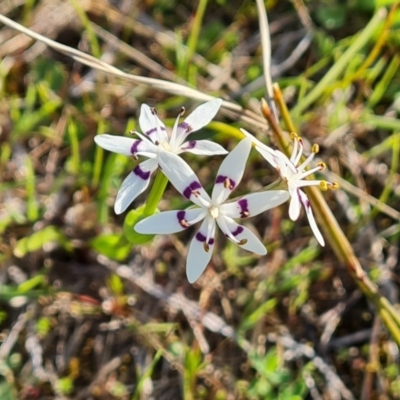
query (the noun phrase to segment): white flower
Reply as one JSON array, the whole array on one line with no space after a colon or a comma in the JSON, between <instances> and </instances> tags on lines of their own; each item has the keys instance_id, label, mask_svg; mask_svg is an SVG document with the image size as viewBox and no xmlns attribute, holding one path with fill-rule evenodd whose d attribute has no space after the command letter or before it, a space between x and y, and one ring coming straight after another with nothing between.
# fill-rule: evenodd
<instances>
[{"instance_id":1,"label":"white flower","mask_svg":"<svg viewBox=\"0 0 400 400\"><path fill-rule=\"evenodd\" d=\"M279 150L274 150L267 146L243 129L240 130L247 136L251 138L260 154L274 167L275 167L286 184L291 198L289 208L289 216L292 221L296 221L299 216L302 205L306 212L310 226L318 242L323 246L325 243L316 223L308 197L300 188L307 186L319 186L322 190L335 189L338 187L337 183L320 180L308 180L304 179L315 172L324 170L327 166L321 162L315 167L306 171L306 168L311 162L316 154L319 150L318 145L314 145L311 153L304 162L300 163L303 152L303 142L300 136L293 133L291 136L294 142L292 156L289 158Z\"/></svg>"},{"instance_id":2,"label":"white flower","mask_svg":"<svg viewBox=\"0 0 400 400\"><path fill-rule=\"evenodd\" d=\"M216 224L230 240L244 249L262 255L266 254L265 246L261 242L249 229L235 222L233 218L245 218L254 216L266 210L279 205L289 198L288 192L284 190L278 191L267 191L249 194L230 202L225 202L228 197L241 180L247 159L251 149L251 139L244 139L236 147L223 161L218 171L211 197L206 193L195 174L187 164L174 154L165 152L160 153L160 164L163 172L179 192L192 201L197 207L182 210L168 211L157 214L140 221L134 228L140 234L170 234L184 230L198 222L203 221L199 229L191 242L188 254L186 271L189 282L193 283L198 279L210 261L215 243Z\"/></svg>"},{"instance_id":3,"label":"white flower","mask_svg":"<svg viewBox=\"0 0 400 400\"><path fill-rule=\"evenodd\" d=\"M139 123L142 133L134 132L141 140L105 134L97 135L94 140L100 147L113 152L134 157L136 160L140 155L149 159L138 164L126 178L119 189L114 206L115 214L120 214L125 211L131 202L148 187L151 174L158 168L160 149L176 154L187 152L202 155L209 155L226 154L227 152L222 146L207 140L193 140L185 141L191 133L200 129L209 123L218 111L222 103L221 99L215 99L201 105L192 112L183 122L179 123L179 119L183 114L184 108L177 118L173 128L169 136L165 126L158 117L155 109L143 104L140 111Z\"/></svg>"}]
</instances>

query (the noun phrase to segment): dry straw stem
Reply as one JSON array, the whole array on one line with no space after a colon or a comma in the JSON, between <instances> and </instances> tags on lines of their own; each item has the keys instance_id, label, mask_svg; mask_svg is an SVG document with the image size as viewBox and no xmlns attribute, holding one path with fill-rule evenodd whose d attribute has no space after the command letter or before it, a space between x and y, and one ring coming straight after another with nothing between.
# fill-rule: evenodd
<instances>
[{"instance_id":1,"label":"dry straw stem","mask_svg":"<svg viewBox=\"0 0 400 400\"><path fill-rule=\"evenodd\" d=\"M352 247L324 199L319 188L314 186L304 188L311 201L315 213L326 236L339 260L345 264L351 276L362 291L374 305L383 321L398 345L400 345L400 316L392 304L383 296L379 293L378 288L370 279L362 267L352 248ZM274 122L271 111L265 101L262 101L261 109L263 114L269 123L274 137L277 144L283 152L290 156L288 149L285 132ZM283 98L277 86L275 86L275 100L287 126L293 128L294 126L283 100Z\"/></svg>"},{"instance_id":2,"label":"dry straw stem","mask_svg":"<svg viewBox=\"0 0 400 400\"><path fill-rule=\"evenodd\" d=\"M265 5L263 0L256 0L256 3L258 12L260 32L262 47L263 48L262 55L263 67L265 83L266 87L267 101L271 109L276 120L278 120L278 116L277 114L276 107L273 100L273 89L271 69L271 41L269 31L268 17L266 12Z\"/></svg>"},{"instance_id":3,"label":"dry straw stem","mask_svg":"<svg viewBox=\"0 0 400 400\"><path fill-rule=\"evenodd\" d=\"M54 49L70 57L76 61L102 72L113 75L127 81L153 88L174 95L182 96L200 101L208 101L214 99L215 97L185 85L166 80L139 76L127 73L109 64L90 55L56 42L23 26L0 14L0 22L36 40L41 42ZM241 106L230 101L224 100L222 107L234 113L235 117L241 120L259 128L264 129L269 128L261 116L249 110L244 110Z\"/></svg>"}]
</instances>

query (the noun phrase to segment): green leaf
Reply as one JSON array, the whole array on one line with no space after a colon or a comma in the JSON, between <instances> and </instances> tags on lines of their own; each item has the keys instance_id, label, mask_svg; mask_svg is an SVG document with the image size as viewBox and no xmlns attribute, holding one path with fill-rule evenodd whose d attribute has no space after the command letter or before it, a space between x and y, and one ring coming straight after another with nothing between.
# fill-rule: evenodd
<instances>
[{"instance_id":1,"label":"green leaf","mask_svg":"<svg viewBox=\"0 0 400 400\"><path fill-rule=\"evenodd\" d=\"M152 240L155 235L145 235L137 233L134 229L134 225L147 216L143 214L144 210L144 206L142 206L137 209L130 211L127 215L124 222L123 231L125 236L127 240L133 244L143 244L147 243Z\"/></svg>"},{"instance_id":2,"label":"green leaf","mask_svg":"<svg viewBox=\"0 0 400 400\"><path fill-rule=\"evenodd\" d=\"M131 244L126 242L122 236L117 234L104 234L106 235L101 235L95 238L91 241L91 248L99 253L104 255L112 259L119 261L125 260L129 254L131 248Z\"/></svg>"},{"instance_id":3,"label":"green leaf","mask_svg":"<svg viewBox=\"0 0 400 400\"><path fill-rule=\"evenodd\" d=\"M28 253L41 249L43 245L52 241L56 242L66 249L71 251L71 246L68 240L64 234L60 230L54 226L48 226L43 229L39 231L32 234L31 236L20 239L17 243L14 250L14 255L20 258L24 257Z\"/></svg>"},{"instance_id":4,"label":"green leaf","mask_svg":"<svg viewBox=\"0 0 400 400\"><path fill-rule=\"evenodd\" d=\"M247 330L253 327L258 321L272 310L274 309L277 303L276 299L269 299L258 307L258 308L243 321L240 327L240 330Z\"/></svg>"},{"instance_id":5,"label":"green leaf","mask_svg":"<svg viewBox=\"0 0 400 400\"><path fill-rule=\"evenodd\" d=\"M17 400L16 392L15 391L12 385L8 382L1 382L0 385L0 398L3 400Z\"/></svg>"}]
</instances>

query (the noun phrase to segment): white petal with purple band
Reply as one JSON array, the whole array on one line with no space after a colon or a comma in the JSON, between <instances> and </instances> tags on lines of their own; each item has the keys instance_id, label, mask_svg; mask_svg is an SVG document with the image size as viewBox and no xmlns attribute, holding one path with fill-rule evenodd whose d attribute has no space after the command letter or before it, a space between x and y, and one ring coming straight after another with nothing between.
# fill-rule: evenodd
<instances>
[{"instance_id":1,"label":"white petal with purple band","mask_svg":"<svg viewBox=\"0 0 400 400\"><path fill-rule=\"evenodd\" d=\"M289 196L286 191L276 191L255 193L225 204L225 200L241 180L245 166L251 147L251 139L245 138L235 148L225 159L218 170L215 184L212 194L212 198L205 192L197 177L190 167L176 155L169 152L160 151L159 162L163 172L178 191L199 207L180 211L169 211L149 217L139 222L134 228L137 232L153 234L178 232L203 219L201 227L192 240L189 249L187 264L187 274L189 282L197 280L210 261L215 241L215 231L217 225L230 240L244 249L260 254L266 254L265 246L261 242L249 229L236 223L232 218L252 216L284 202Z\"/></svg>"},{"instance_id":2,"label":"white petal with purple band","mask_svg":"<svg viewBox=\"0 0 400 400\"><path fill-rule=\"evenodd\" d=\"M149 159L144 161L136 166L130 174L126 177L121 186L117 194L116 200L114 206L114 210L116 214L120 214L124 212L135 198L140 194L148 187L150 180L150 176L153 171L157 168L157 161L153 159Z\"/></svg>"},{"instance_id":3,"label":"white petal with purple band","mask_svg":"<svg viewBox=\"0 0 400 400\"><path fill-rule=\"evenodd\" d=\"M284 154L278 150L273 150L261 142L246 131L242 130L245 135L251 138L256 145L256 148L263 157L272 165L276 168L282 178L287 184L288 190L290 195L289 216L292 221L296 221L300 214L301 208L304 207L311 228L318 242L324 247L324 240L318 228L313 215L310 202L306 194L299 188L309 186L319 186L326 189L333 189L337 187L337 183L318 180L311 180L303 179L315 172L323 170L325 166L322 162L315 167L307 170L306 167L310 164L318 150L318 146L313 146L311 154L301 163L303 151L303 143L301 138L294 134L292 137L294 141L292 154L289 158Z\"/></svg>"},{"instance_id":4,"label":"white petal with purple band","mask_svg":"<svg viewBox=\"0 0 400 400\"><path fill-rule=\"evenodd\" d=\"M135 157L142 156L154 161L149 162L145 161L139 164L125 179L118 193L114 209L118 215L126 210L131 202L148 187L151 173L159 166L159 153L168 152L172 154L179 154L186 151L201 155L217 155L228 153L222 146L207 140L194 140L184 143L188 135L208 124L217 113L222 103L221 99L215 99L197 107L183 122L179 123L179 115L169 136L164 123L158 118L156 110L145 104L141 106L139 121L142 133L134 132L141 140L105 134L95 136L94 140L101 148L121 154ZM205 193L202 187L197 187L197 182L193 182L189 190L195 194L199 191ZM178 165L182 166L183 161Z\"/></svg>"}]
</instances>

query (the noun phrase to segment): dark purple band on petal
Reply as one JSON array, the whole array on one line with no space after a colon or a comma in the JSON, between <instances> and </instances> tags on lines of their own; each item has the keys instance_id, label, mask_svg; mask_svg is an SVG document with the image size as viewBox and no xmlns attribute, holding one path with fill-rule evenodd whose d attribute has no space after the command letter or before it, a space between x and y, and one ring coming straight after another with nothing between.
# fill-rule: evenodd
<instances>
[{"instance_id":1,"label":"dark purple band on petal","mask_svg":"<svg viewBox=\"0 0 400 400\"><path fill-rule=\"evenodd\" d=\"M307 209L311 207L311 206L310 202L308 198L305 194L306 193L302 192L300 188L297 188L296 193L298 197L301 204Z\"/></svg>"},{"instance_id":2,"label":"dark purple band on petal","mask_svg":"<svg viewBox=\"0 0 400 400\"><path fill-rule=\"evenodd\" d=\"M139 146L141 142L140 140L136 140L136 142L135 140L131 147L131 154L135 155L138 151Z\"/></svg>"},{"instance_id":3,"label":"dark purple band on petal","mask_svg":"<svg viewBox=\"0 0 400 400\"><path fill-rule=\"evenodd\" d=\"M178 126L178 128L182 129L186 131L186 134L188 134L192 131L192 127L186 122L185 121L181 122Z\"/></svg>"},{"instance_id":4,"label":"dark purple band on petal","mask_svg":"<svg viewBox=\"0 0 400 400\"><path fill-rule=\"evenodd\" d=\"M233 236L237 236L244 231L244 228L243 227L239 225L235 231L231 232Z\"/></svg>"},{"instance_id":5,"label":"dark purple band on petal","mask_svg":"<svg viewBox=\"0 0 400 400\"><path fill-rule=\"evenodd\" d=\"M194 149L192 148L196 147L197 141L195 140L191 140L187 142L184 145L183 149L187 150L188 149Z\"/></svg>"},{"instance_id":6,"label":"dark purple band on petal","mask_svg":"<svg viewBox=\"0 0 400 400\"><path fill-rule=\"evenodd\" d=\"M197 233L195 237L198 241L203 242L207 241L206 240L206 238L200 231L198 232ZM214 238L210 238L208 242L209 245L213 245L215 241L215 239Z\"/></svg>"},{"instance_id":7,"label":"dark purple band on petal","mask_svg":"<svg viewBox=\"0 0 400 400\"><path fill-rule=\"evenodd\" d=\"M151 129L146 132L144 133L149 136L154 133L157 132L157 127L155 127ZM167 130L163 127L160 127L160 130L165 131Z\"/></svg>"},{"instance_id":8,"label":"dark purple band on petal","mask_svg":"<svg viewBox=\"0 0 400 400\"><path fill-rule=\"evenodd\" d=\"M189 225L185 219L186 212L184 211L178 211L177 216L178 221L181 226L185 228L188 228Z\"/></svg>"},{"instance_id":9,"label":"dark purple band on petal","mask_svg":"<svg viewBox=\"0 0 400 400\"><path fill-rule=\"evenodd\" d=\"M134 174L139 177L143 180L148 180L150 175L150 171L143 171L140 166L140 164L136 166L133 171Z\"/></svg>"},{"instance_id":10,"label":"dark purple band on petal","mask_svg":"<svg viewBox=\"0 0 400 400\"><path fill-rule=\"evenodd\" d=\"M178 220L181 220L185 218L185 216L186 212L184 211L178 211L177 216Z\"/></svg>"},{"instance_id":11,"label":"dark purple band on petal","mask_svg":"<svg viewBox=\"0 0 400 400\"><path fill-rule=\"evenodd\" d=\"M184 189L183 194L186 198L190 199L190 197L195 190L200 189L202 188L201 184L197 181L193 181L191 184Z\"/></svg>"},{"instance_id":12,"label":"dark purple band on petal","mask_svg":"<svg viewBox=\"0 0 400 400\"><path fill-rule=\"evenodd\" d=\"M250 213L249 212L248 207L248 203L247 199L242 199L238 201L238 204L240 208L240 214L242 218L248 217Z\"/></svg>"},{"instance_id":13,"label":"dark purple band on petal","mask_svg":"<svg viewBox=\"0 0 400 400\"><path fill-rule=\"evenodd\" d=\"M222 175L218 175L216 179L216 184L218 184L223 183L225 188L232 190L235 188L236 184L232 179L227 176Z\"/></svg>"}]
</instances>

